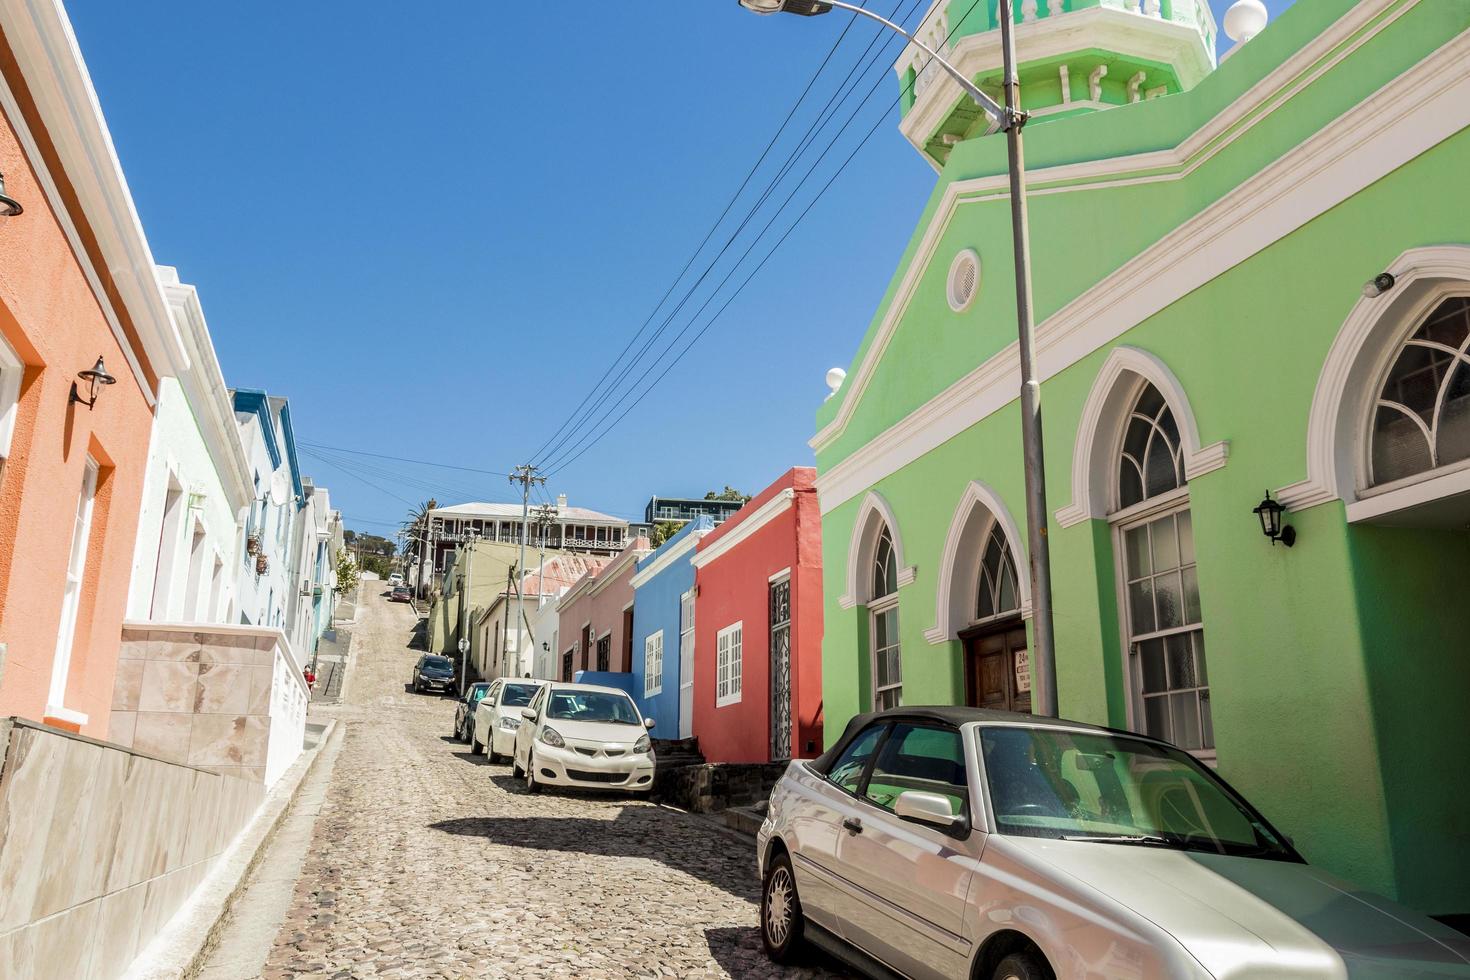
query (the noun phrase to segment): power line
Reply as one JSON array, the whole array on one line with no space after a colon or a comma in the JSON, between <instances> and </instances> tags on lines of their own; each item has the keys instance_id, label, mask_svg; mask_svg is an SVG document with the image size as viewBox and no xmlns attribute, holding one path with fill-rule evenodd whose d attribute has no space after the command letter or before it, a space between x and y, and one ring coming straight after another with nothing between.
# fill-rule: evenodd
<instances>
[{"instance_id":1,"label":"power line","mask_svg":"<svg viewBox=\"0 0 1470 980\"><path fill-rule=\"evenodd\" d=\"M821 163L845 133L876 91L884 78L880 76L855 106L841 126L831 138L793 190L771 215L769 219L721 281L706 298L683 328L678 331L663 352L647 364L643 371L617 399L602 409L600 417L590 423L570 445L566 445L567 439L575 434L571 432L562 438L560 452L543 464L553 476L561 470L564 464L601 439L601 434L594 435L600 425L637 391L638 385L658 366L662 357L666 356L693 327L700 317L717 298L719 293L735 274L806 184ZM819 117L808 129L807 133L780 169L777 177L771 182L731 237L726 247L735 240L764 205L770 195L790 171L791 165L805 153L815 141L815 136L830 124L832 117ZM880 28L832 97L823 111L840 101L845 102L858 85L847 86L847 81L866 61L870 67L877 59L869 60L874 44L887 32ZM659 331L639 353L644 353L692 295L699 282L685 294L679 306L669 316ZM907 18L917 6L919 0L915 1L903 14L903 18ZM653 381L654 386L668 374L666 369ZM830 179L818 195L819 199L831 185ZM627 377L632 372L635 362L630 364L623 377ZM859 150L872 135L872 130L859 145ZM898 17L898 7L903 5L901 0L892 13L894 17ZM841 172L851 160L854 152L837 172ZM701 278L700 283L713 269L713 263ZM701 336L709 329L707 324L695 337ZM628 413L624 412L617 416L618 421ZM802 218L810 209L810 204L802 213ZM720 308L720 312L729 305L728 301ZM639 395L634 404L642 400L643 395ZM780 240L782 241L789 235L790 229ZM621 377L619 383L614 385L614 390L621 385ZM593 417L590 412L583 422ZM885 46L879 46L879 55ZM721 257L716 255L715 263Z\"/></svg>"},{"instance_id":2,"label":"power line","mask_svg":"<svg viewBox=\"0 0 1470 980\"><path fill-rule=\"evenodd\" d=\"M913 83L909 82L904 85L898 97L894 101L875 122L873 126L823 186L816 196L809 202L798 217L786 230L771 249L734 292L679 353L672 362L667 363L657 377L639 394L637 398L593 438L570 456L563 454L561 458L548 464L549 475L554 476L560 472L595 445L653 390L682 359L694 345L718 319L724 311L744 289L759 271L770 259L784 242L823 196L841 174L887 119L888 112L899 103ZM869 100L883 80L880 76L848 121L829 144L828 151L835 143L855 115ZM797 190L792 193L773 216L756 240L758 242L776 218L800 189L801 184L798 184ZM958 19L946 38L946 44L961 24L972 10L978 5L979 0L974 0L965 16ZM693 325L692 321L675 339L674 343ZM648 374L652 367L660 363L656 361L653 365L640 376L639 381ZM818 163L826 155L825 149L822 156L818 158ZM614 409L609 409L609 412L604 414L604 419ZM808 170L808 178L812 171ZM716 295L720 287L716 287ZM700 314L696 312L695 319ZM745 254L749 254L749 247ZM742 254L741 262L745 258ZM806 180L804 176L802 183Z\"/></svg>"},{"instance_id":3,"label":"power line","mask_svg":"<svg viewBox=\"0 0 1470 980\"><path fill-rule=\"evenodd\" d=\"M449 469L453 469L499 477L507 477L508 473L500 471L493 471L431 461L413 459L327 445L303 442L297 442L298 447L305 447L322 450L329 450L340 453L373 457L382 459Z\"/></svg>"},{"instance_id":4,"label":"power line","mask_svg":"<svg viewBox=\"0 0 1470 980\"><path fill-rule=\"evenodd\" d=\"M533 460L554 449L547 448L570 422L575 430L577 424L573 422L619 364L623 357L652 322L660 309L672 294L716 232L765 160L853 26L855 20L850 18L784 119L717 218L644 322L629 340L598 381L568 417L532 455Z\"/></svg>"}]
</instances>

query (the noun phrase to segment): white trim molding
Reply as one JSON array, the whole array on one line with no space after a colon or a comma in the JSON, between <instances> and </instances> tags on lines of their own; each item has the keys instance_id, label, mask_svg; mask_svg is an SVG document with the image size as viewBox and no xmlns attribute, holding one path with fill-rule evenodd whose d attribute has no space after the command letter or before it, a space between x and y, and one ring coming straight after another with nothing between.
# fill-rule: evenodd
<instances>
[{"instance_id":1,"label":"white trim molding","mask_svg":"<svg viewBox=\"0 0 1470 980\"><path fill-rule=\"evenodd\" d=\"M1038 373L1044 381L1287 235L1470 124L1470 32L1465 32L1346 112L1065 305L1037 327ZM1301 90L1415 5L1418 0L1363 0L1264 80L1174 148L1036 170L1029 173L1032 196L1184 179ZM1018 391L1019 358L1014 341L817 478L824 514L1013 401ZM841 389L837 413L808 443L820 453L845 431L950 223L962 205L1006 199L1006 177L1001 174L949 184L863 356Z\"/></svg>"},{"instance_id":2,"label":"white trim molding","mask_svg":"<svg viewBox=\"0 0 1470 980\"><path fill-rule=\"evenodd\" d=\"M1095 379L1082 412L1073 449L1071 484L1073 501L1055 512L1057 523L1065 529L1088 519L1105 518L1115 507L1113 491L1116 449L1121 443L1125 421L1137 396L1139 380L1149 382L1163 395L1179 429L1186 482L1223 466L1228 458L1228 440L1202 446L1194 413L1182 385L1164 362L1151 352L1130 345L1113 348Z\"/></svg>"},{"instance_id":3,"label":"white trim molding","mask_svg":"<svg viewBox=\"0 0 1470 980\"><path fill-rule=\"evenodd\" d=\"M876 542L876 522L880 521L887 527L892 541L897 570L896 588L903 588L917 579L917 567L906 564L905 554L898 522L891 506L879 492L870 489L859 507L850 537L847 561L845 592L837 599L840 608L849 609L867 600L867 589L863 587L863 571L871 564L873 548Z\"/></svg>"},{"instance_id":4,"label":"white trim molding","mask_svg":"<svg viewBox=\"0 0 1470 980\"><path fill-rule=\"evenodd\" d=\"M1416 495L1395 491L1379 496L1371 506L1358 507L1358 472L1364 456L1363 439L1371 404L1377 398L1385 357L1393 355L1405 329L1441 296L1470 287L1470 244L1444 244L1407 250L1383 270L1369 270L1365 278L1386 270L1396 278L1392 290L1377 297L1360 297L1352 307L1327 354L1313 396L1307 424L1306 479L1278 489L1276 497L1289 510L1301 510L1341 498L1349 507L1349 521L1367 519L1396 509L1385 498L1423 503Z\"/></svg>"},{"instance_id":5,"label":"white trim molding","mask_svg":"<svg viewBox=\"0 0 1470 980\"><path fill-rule=\"evenodd\" d=\"M795 495L795 489L787 486L749 514L737 521L728 522L721 527L729 529L696 553L690 563L696 568L702 568L737 546L793 507Z\"/></svg>"},{"instance_id":6,"label":"white trim molding","mask_svg":"<svg viewBox=\"0 0 1470 980\"><path fill-rule=\"evenodd\" d=\"M966 485L952 517L939 565L936 592L935 625L923 631L924 637L931 645L957 639L958 630L971 622L960 610L967 607L973 611L980 558L986 538L993 525L998 524L1009 544L1016 571L1020 610L1023 618L1031 615L1030 575L1024 536L1003 500L991 487L974 479ZM964 569L958 568L962 559L968 563ZM966 555L967 550L974 559L971 563Z\"/></svg>"},{"instance_id":7,"label":"white trim molding","mask_svg":"<svg viewBox=\"0 0 1470 980\"><path fill-rule=\"evenodd\" d=\"M652 560L638 569L630 581L635 589L646 584L680 558L696 548L698 542L711 532L707 530L698 530L689 533L671 547L663 547L654 550L650 556Z\"/></svg>"}]
</instances>

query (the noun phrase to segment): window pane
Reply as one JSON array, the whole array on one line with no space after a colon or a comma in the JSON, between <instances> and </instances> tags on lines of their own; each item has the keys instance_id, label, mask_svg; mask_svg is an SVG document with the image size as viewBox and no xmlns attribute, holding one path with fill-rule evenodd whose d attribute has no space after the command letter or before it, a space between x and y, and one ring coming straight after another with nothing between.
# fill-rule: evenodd
<instances>
[{"instance_id":1,"label":"window pane","mask_svg":"<svg viewBox=\"0 0 1470 980\"><path fill-rule=\"evenodd\" d=\"M895 726L879 754L864 792L868 800L890 810L900 794L906 791L919 791L939 794L949 800L953 814L966 812L968 795L963 747L958 731L903 724Z\"/></svg>"},{"instance_id":2,"label":"window pane","mask_svg":"<svg viewBox=\"0 0 1470 980\"><path fill-rule=\"evenodd\" d=\"M1164 638L1170 689L1191 688L1200 686L1194 667L1194 657L1189 634L1175 634Z\"/></svg>"},{"instance_id":3,"label":"window pane","mask_svg":"<svg viewBox=\"0 0 1470 980\"><path fill-rule=\"evenodd\" d=\"M1429 424L1446 364L1446 355L1439 351L1410 344L1404 348L1391 371L1382 393L1382 400L1394 402L1404 406Z\"/></svg>"},{"instance_id":4,"label":"window pane","mask_svg":"<svg viewBox=\"0 0 1470 980\"><path fill-rule=\"evenodd\" d=\"M1133 579L1149 574L1152 568L1149 555L1148 526L1142 525L1127 530L1124 535L1127 573L1128 578Z\"/></svg>"},{"instance_id":5,"label":"window pane","mask_svg":"<svg viewBox=\"0 0 1470 980\"><path fill-rule=\"evenodd\" d=\"M1150 524L1152 547L1153 567L1156 572L1179 567L1179 554L1173 514Z\"/></svg>"},{"instance_id":6,"label":"window pane","mask_svg":"<svg viewBox=\"0 0 1470 980\"><path fill-rule=\"evenodd\" d=\"M1208 682L1205 663L1205 652L1203 631L1197 630L1191 634L1196 657L1196 668L1200 686L1206 686Z\"/></svg>"},{"instance_id":7,"label":"window pane","mask_svg":"<svg viewBox=\"0 0 1470 980\"><path fill-rule=\"evenodd\" d=\"M1169 724L1168 701L1167 696L1157 696L1144 699L1145 713L1145 733L1157 738L1170 740L1171 731Z\"/></svg>"},{"instance_id":8,"label":"window pane","mask_svg":"<svg viewBox=\"0 0 1470 980\"><path fill-rule=\"evenodd\" d=\"M1177 532L1181 563L1187 565L1196 562L1192 532L1192 516L1190 510L1183 510L1176 515L1177 521Z\"/></svg>"},{"instance_id":9,"label":"window pane","mask_svg":"<svg viewBox=\"0 0 1470 980\"><path fill-rule=\"evenodd\" d=\"M1201 622L1201 615L1196 568L1190 567L1182 572L1183 595L1185 624L1193 624Z\"/></svg>"},{"instance_id":10,"label":"window pane","mask_svg":"<svg viewBox=\"0 0 1470 980\"><path fill-rule=\"evenodd\" d=\"M1179 573L1169 572L1154 579L1155 597L1158 617L1157 628L1162 630L1183 625L1183 613L1182 594Z\"/></svg>"},{"instance_id":11,"label":"window pane","mask_svg":"<svg viewBox=\"0 0 1470 980\"><path fill-rule=\"evenodd\" d=\"M999 584L999 600L997 612L1009 611L1018 608L1016 573L1013 567L1008 560L1002 569Z\"/></svg>"},{"instance_id":12,"label":"window pane","mask_svg":"<svg viewBox=\"0 0 1470 980\"><path fill-rule=\"evenodd\" d=\"M1379 406L1376 414L1372 442L1372 457L1373 479L1375 483L1389 482L1432 469L1429 444L1419 426L1397 409Z\"/></svg>"},{"instance_id":13,"label":"window pane","mask_svg":"<svg viewBox=\"0 0 1470 980\"><path fill-rule=\"evenodd\" d=\"M1138 643L1142 689L1145 694L1167 691L1167 677L1165 669L1164 646L1163 639L1151 639Z\"/></svg>"},{"instance_id":14,"label":"window pane","mask_svg":"<svg viewBox=\"0 0 1470 980\"><path fill-rule=\"evenodd\" d=\"M1144 499L1143 486L1141 472L1130 459L1124 458L1120 466L1120 507L1127 507L1140 502Z\"/></svg>"},{"instance_id":15,"label":"window pane","mask_svg":"<svg viewBox=\"0 0 1470 980\"><path fill-rule=\"evenodd\" d=\"M1214 748L1213 728L1211 713L1211 705L1207 691L1201 692L1199 706L1202 724L1201 737L1201 748Z\"/></svg>"},{"instance_id":16,"label":"window pane","mask_svg":"<svg viewBox=\"0 0 1470 980\"><path fill-rule=\"evenodd\" d=\"M1470 364L1461 361L1452 377L1441 410L1436 438L1437 464L1443 466L1470 458Z\"/></svg>"},{"instance_id":17,"label":"window pane","mask_svg":"<svg viewBox=\"0 0 1470 980\"><path fill-rule=\"evenodd\" d=\"M980 570L977 601L977 619L985 619L997 612L994 594L994 584L991 579L989 569L982 566Z\"/></svg>"},{"instance_id":18,"label":"window pane","mask_svg":"<svg viewBox=\"0 0 1470 980\"><path fill-rule=\"evenodd\" d=\"M1129 585L1129 602L1131 621L1131 632L1136 635L1150 633L1156 629L1153 602L1153 582L1148 578Z\"/></svg>"},{"instance_id":19,"label":"window pane","mask_svg":"<svg viewBox=\"0 0 1470 980\"><path fill-rule=\"evenodd\" d=\"M1161 433L1156 433L1149 445L1148 454L1144 463L1146 496L1152 497L1176 488L1179 484L1172 453L1173 448Z\"/></svg>"},{"instance_id":20,"label":"window pane","mask_svg":"<svg viewBox=\"0 0 1470 980\"><path fill-rule=\"evenodd\" d=\"M853 741L837 760L829 774L829 779L838 785L851 792L857 791L861 775L874 751L885 726L875 725L866 730Z\"/></svg>"},{"instance_id":21,"label":"window pane","mask_svg":"<svg viewBox=\"0 0 1470 980\"><path fill-rule=\"evenodd\" d=\"M874 616L874 649L881 650L888 646L888 613L884 612Z\"/></svg>"},{"instance_id":22,"label":"window pane","mask_svg":"<svg viewBox=\"0 0 1470 980\"><path fill-rule=\"evenodd\" d=\"M1181 748L1194 749L1202 747L1201 735L1198 711L1198 698L1196 694L1190 692L1181 694L1176 694L1169 697L1173 735L1172 741Z\"/></svg>"}]
</instances>

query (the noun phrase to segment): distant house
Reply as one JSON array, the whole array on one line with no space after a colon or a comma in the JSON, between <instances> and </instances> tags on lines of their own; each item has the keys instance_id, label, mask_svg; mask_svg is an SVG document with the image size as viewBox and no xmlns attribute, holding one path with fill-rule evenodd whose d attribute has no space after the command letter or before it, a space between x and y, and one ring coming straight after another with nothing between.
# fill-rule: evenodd
<instances>
[{"instance_id":1,"label":"distant house","mask_svg":"<svg viewBox=\"0 0 1470 980\"><path fill-rule=\"evenodd\" d=\"M645 716L656 720L655 734L667 739L690 737L693 719L695 572L691 561L698 543L716 527L709 515L701 515L692 520L656 550L639 561L633 578L634 602L632 657L633 694Z\"/></svg>"},{"instance_id":2,"label":"distant house","mask_svg":"<svg viewBox=\"0 0 1470 980\"><path fill-rule=\"evenodd\" d=\"M632 580L637 560L651 551L647 538L638 538L603 568L590 570L577 581L561 599L558 617L562 662L558 677L571 681L584 672L627 674L631 673L634 602Z\"/></svg>"},{"instance_id":3,"label":"distant house","mask_svg":"<svg viewBox=\"0 0 1470 980\"><path fill-rule=\"evenodd\" d=\"M544 607L556 605L562 596L586 574L600 570L612 561L608 556L560 553L550 557L538 568L522 577L519 587L524 595L521 617L517 613L517 593L504 587L488 606L475 615L471 639L471 663L473 675L486 679L505 677L541 676L539 660L549 660L558 643L558 620L554 611L549 615L543 614Z\"/></svg>"},{"instance_id":4,"label":"distant house","mask_svg":"<svg viewBox=\"0 0 1470 980\"><path fill-rule=\"evenodd\" d=\"M716 525L730 518L744 506L745 500L690 498L673 498L653 496L645 507L645 523L651 526L659 523L670 522L686 523L702 516L709 517Z\"/></svg>"},{"instance_id":5,"label":"distant house","mask_svg":"<svg viewBox=\"0 0 1470 980\"><path fill-rule=\"evenodd\" d=\"M693 732L706 759L720 763L762 763L816 755L823 749L823 717L821 649L823 620L820 516L814 484L815 468L799 467L789 471L745 505L733 518L701 538L692 561L695 570Z\"/></svg>"},{"instance_id":6,"label":"distant house","mask_svg":"<svg viewBox=\"0 0 1470 980\"><path fill-rule=\"evenodd\" d=\"M521 504L474 502L436 508L430 511L430 549L433 555L432 572L444 572L458 543L473 538L494 543L520 544L523 514ZM532 548L593 553L611 556L621 552L631 539L627 520L584 508L568 506L566 495L558 495L555 524L543 536L532 523L527 530L527 544Z\"/></svg>"}]
</instances>

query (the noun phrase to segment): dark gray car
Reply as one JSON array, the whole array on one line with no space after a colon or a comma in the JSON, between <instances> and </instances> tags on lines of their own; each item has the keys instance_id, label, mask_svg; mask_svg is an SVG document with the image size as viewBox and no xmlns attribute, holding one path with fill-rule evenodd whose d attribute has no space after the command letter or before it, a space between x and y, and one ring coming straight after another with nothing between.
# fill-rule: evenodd
<instances>
[{"instance_id":1,"label":"dark gray car","mask_svg":"<svg viewBox=\"0 0 1470 980\"><path fill-rule=\"evenodd\" d=\"M426 691L435 691L442 692L455 690L455 669L453 661L444 656L427 654L420 658L415 667L411 686L416 694Z\"/></svg>"}]
</instances>

